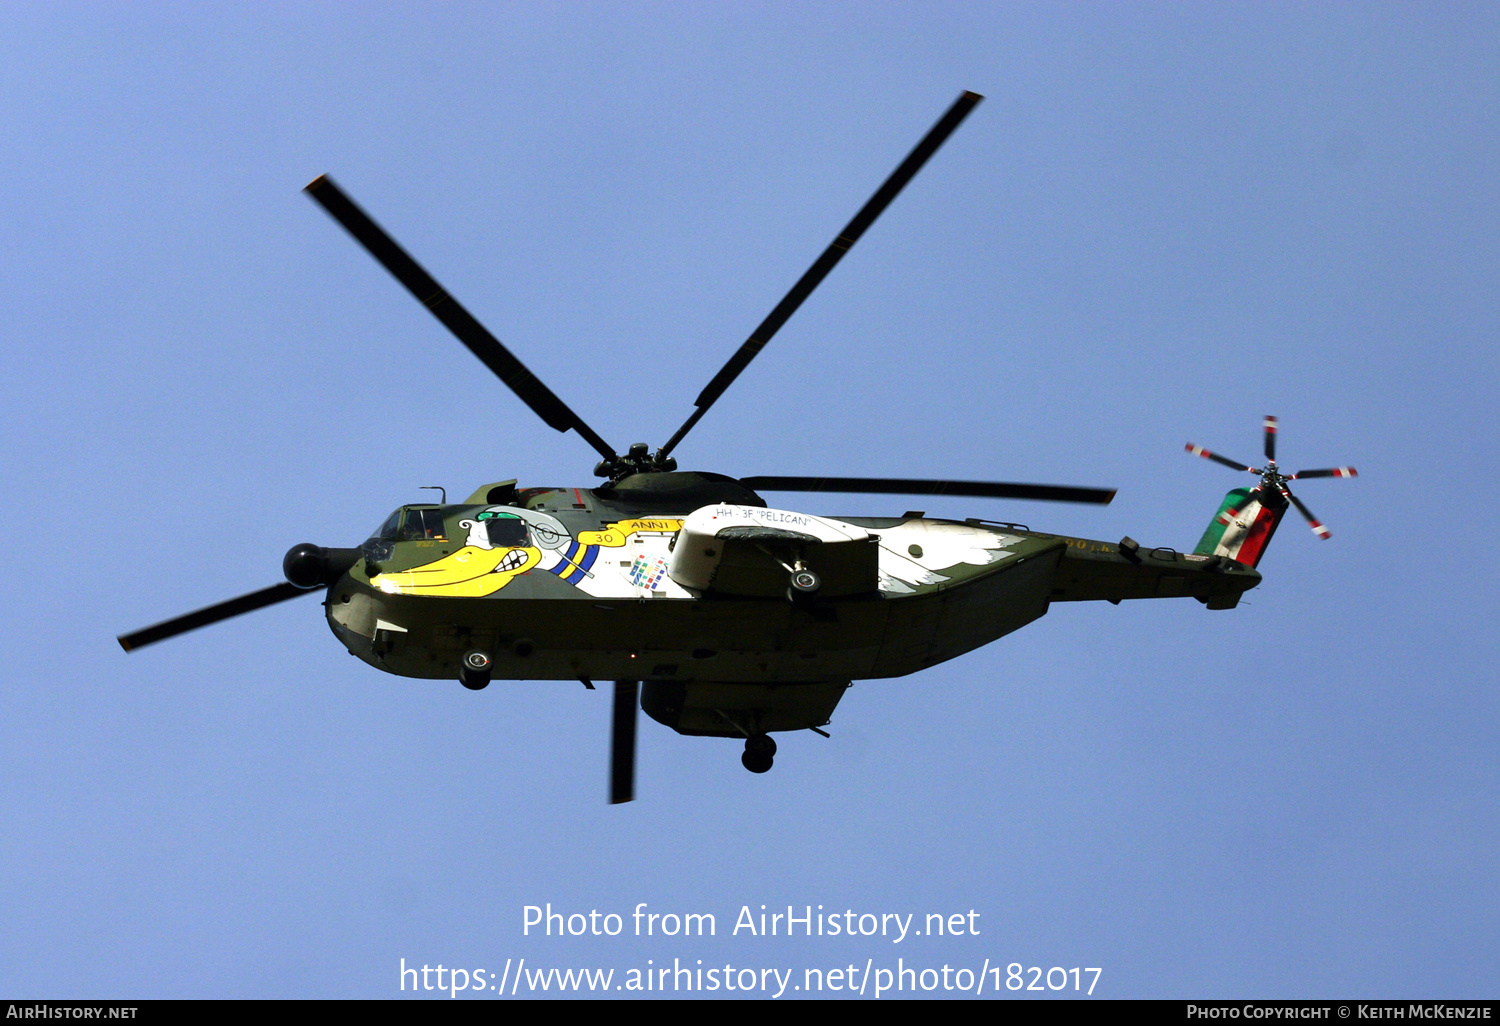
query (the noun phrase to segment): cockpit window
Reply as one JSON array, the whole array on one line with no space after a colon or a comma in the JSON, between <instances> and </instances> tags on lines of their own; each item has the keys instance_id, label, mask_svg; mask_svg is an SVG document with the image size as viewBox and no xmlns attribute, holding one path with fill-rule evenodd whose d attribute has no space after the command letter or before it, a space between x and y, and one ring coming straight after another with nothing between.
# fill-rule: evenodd
<instances>
[{"instance_id":1,"label":"cockpit window","mask_svg":"<svg viewBox=\"0 0 1500 1026\"><path fill-rule=\"evenodd\" d=\"M446 540L441 509L432 508L404 508L396 511L384 522L373 537L375 540L392 541L435 540Z\"/></svg>"},{"instance_id":2,"label":"cockpit window","mask_svg":"<svg viewBox=\"0 0 1500 1026\"><path fill-rule=\"evenodd\" d=\"M402 512L400 509L390 515L372 537L373 540L396 541L398 536L398 529Z\"/></svg>"},{"instance_id":3,"label":"cockpit window","mask_svg":"<svg viewBox=\"0 0 1500 1026\"><path fill-rule=\"evenodd\" d=\"M442 514L439 509L407 509L403 517L399 541L421 540L445 540Z\"/></svg>"},{"instance_id":4,"label":"cockpit window","mask_svg":"<svg viewBox=\"0 0 1500 1026\"><path fill-rule=\"evenodd\" d=\"M528 543L527 526L525 521L515 515L498 511L487 510L479 514L479 520L485 524L491 546L499 548L525 547Z\"/></svg>"}]
</instances>

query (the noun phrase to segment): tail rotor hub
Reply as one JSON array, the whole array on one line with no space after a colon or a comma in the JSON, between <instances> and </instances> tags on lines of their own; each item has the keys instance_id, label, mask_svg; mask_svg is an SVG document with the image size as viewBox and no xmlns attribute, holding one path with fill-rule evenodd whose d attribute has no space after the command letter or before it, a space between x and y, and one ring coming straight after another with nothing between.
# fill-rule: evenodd
<instances>
[{"instance_id":1,"label":"tail rotor hub","mask_svg":"<svg viewBox=\"0 0 1500 1026\"><path fill-rule=\"evenodd\" d=\"M1270 459L1264 468L1256 470L1262 479L1259 487L1263 495L1280 495L1285 490L1290 478L1280 472L1275 461Z\"/></svg>"}]
</instances>

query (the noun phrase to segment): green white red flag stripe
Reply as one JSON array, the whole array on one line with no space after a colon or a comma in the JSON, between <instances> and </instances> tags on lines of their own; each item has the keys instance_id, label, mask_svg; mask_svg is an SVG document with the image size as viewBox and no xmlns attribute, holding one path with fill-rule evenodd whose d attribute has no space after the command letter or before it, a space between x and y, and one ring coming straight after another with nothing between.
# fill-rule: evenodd
<instances>
[{"instance_id":1,"label":"green white red flag stripe","mask_svg":"<svg viewBox=\"0 0 1500 1026\"><path fill-rule=\"evenodd\" d=\"M1242 510L1248 508L1251 502L1258 501L1259 495L1259 489L1253 489L1239 503L1226 503L1226 507L1219 515L1219 521L1227 526L1231 522L1238 516Z\"/></svg>"},{"instance_id":2,"label":"green white red flag stripe","mask_svg":"<svg viewBox=\"0 0 1500 1026\"><path fill-rule=\"evenodd\" d=\"M1218 514L1209 525L1195 550L1195 554L1224 556L1251 567L1256 566L1263 555L1286 507L1270 509L1260 504L1258 490L1234 489L1227 494Z\"/></svg>"}]
</instances>

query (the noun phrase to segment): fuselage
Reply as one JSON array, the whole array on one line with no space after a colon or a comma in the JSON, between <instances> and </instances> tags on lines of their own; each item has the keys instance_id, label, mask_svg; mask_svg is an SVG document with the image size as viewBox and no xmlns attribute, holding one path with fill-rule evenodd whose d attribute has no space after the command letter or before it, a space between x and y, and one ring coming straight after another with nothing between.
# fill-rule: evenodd
<instances>
[{"instance_id":1,"label":"fuselage","mask_svg":"<svg viewBox=\"0 0 1500 1026\"><path fill-rule=\"evenodd\" d=\"M1261 578L1250 567L1164 549L1122 553L1116 544L1035 532L1007 523L931 519L916 513L893 518L828 518L769 508L739 483L712 475L652 473L603 489L483 489L464 504L402 507L362 549L362 558L328 591L327 614L333 631L352 653L384 671L411 677L454 680L464 652L478 647L493 656L496 679L635 680L688 687L821 685L841 689L853 680L905 676L993 641L1044 615L1052 601L1194 596L1214 608L1228 607ZM790 601L785 574L795 558L822 575L823 588L811 601Z\"/></svg>"}]
</instances>

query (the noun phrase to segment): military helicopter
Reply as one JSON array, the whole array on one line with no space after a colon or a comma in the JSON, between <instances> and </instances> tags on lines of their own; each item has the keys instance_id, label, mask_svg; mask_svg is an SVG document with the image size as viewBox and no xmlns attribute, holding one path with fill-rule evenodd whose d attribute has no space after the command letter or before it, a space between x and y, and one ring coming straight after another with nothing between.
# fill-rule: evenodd
<instances>
[{"instance_id":1,"label":"military helicopter","mask_svg":"<svg viewBox=\"0 0 1500 1026\"><path fill-rule=\"evenodd\" d=\"M283 558L285 582L119 637L128 651L298 596L321 592L328 626L352 654L379 669L406 677L455 680L478 692L493 679L614 681L609 800L633 800L637 710L683 734L744 739L742 765L757 774L773 767L776 731L823 730L852 681L910 675L997 639L1044 615L1052 602L1192 596L1211 609L1230 609L1262 579L1255 568L1289 503L1327 535L1286 485L1296 478L1355 475L1351 467L1283 475L1274 461L1275 420L1266 420L1266 468L1253 468L1189 444L1189 451L1262 478L1254 489L1232 489L1193 553L1053 535L1001 521L936 519L914 510L897 517L827 518L769 506L760 492L942 495L1108 504L1111 489L995 482L766 476L741 478L679 469L672 452L983 97L968 91L960 96L700 393L683 425L656 452L639 442L619 454L535 376L325 175L305 190L514 393L556 431L575 431L599 453L596 487L520 487L514 479L483 484L462 501L402 505L356 548L296 544Z\"/></svg>"}]
</instances>

